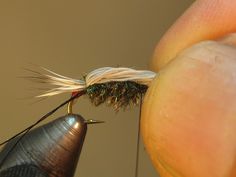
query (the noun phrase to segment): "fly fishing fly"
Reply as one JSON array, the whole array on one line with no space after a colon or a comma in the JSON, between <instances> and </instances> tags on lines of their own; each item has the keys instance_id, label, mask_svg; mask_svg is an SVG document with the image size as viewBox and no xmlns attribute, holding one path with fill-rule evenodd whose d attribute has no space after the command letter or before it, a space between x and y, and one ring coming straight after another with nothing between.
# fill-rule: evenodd
<instances>
[{"instance_id":1,"label":"fly fishing fly","mask_svg":"<svg viewBox=\"0 0 236 177\"><path fill-rule=\"evenodd\" d=\"M82 92L82 95L87 95L93 104L97 106L103 103L106 103L111 106L117 111L121 108L125 108L130 105L136 105L140 103L142 95L144 95L148 87L153 79L156 75L154 72L145 70L133 70L135 69L121 67L117 68L105 67L94 70L86 75L81 79L75 79L60 75L47 69L42 68L49 73L43 74L38 72L34 72L34 76L31 77L31 79L53 86L53 88L36 97L48 97L59 94L64 93L72 93L72 96Z\"/></svg>"}]
</instances>

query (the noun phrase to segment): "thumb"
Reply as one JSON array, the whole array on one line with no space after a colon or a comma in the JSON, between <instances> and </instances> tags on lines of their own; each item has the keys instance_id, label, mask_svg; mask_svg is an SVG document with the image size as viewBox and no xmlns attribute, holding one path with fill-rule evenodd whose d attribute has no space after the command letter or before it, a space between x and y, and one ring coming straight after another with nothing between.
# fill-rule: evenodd
<instances>
[{"instance_id":1,"label":"thumb","mask_svg":"<svg viewBox=\"0 0 236 177\"><path fill-rule=\"evenodd\" d=\"M233 40L228 39L223 42L205 41L191 47L180 54L176 58L160 71L158 76L150 88L145 98L142 110L142 133L146 147L153 163L162 177L207 177L211 176L218 177L236 177L236 141L235 137L236 131L236 90L236 48L230 45L223 44Z\"/></svg>"}]
</instances>

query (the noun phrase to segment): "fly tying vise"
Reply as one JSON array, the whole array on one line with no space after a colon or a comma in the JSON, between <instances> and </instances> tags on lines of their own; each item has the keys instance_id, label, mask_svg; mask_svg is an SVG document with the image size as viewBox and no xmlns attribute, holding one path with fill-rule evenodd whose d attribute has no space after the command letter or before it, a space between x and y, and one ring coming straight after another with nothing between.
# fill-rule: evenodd
<instances>
[{"instance_id":1,"label":"fly tying vise","mask_svg":"<svg viewBox=\"0 0 236 177\"><path fill-rule=\"evenodd\" d=\"M0 144L2 145L16 138L18 138L12 148L3 159L0 163L0 168L6 159L8 155L25 135L36 125L58 110L60 108L67 104L68 115L72 115L72 108L74 100L78 98L83 95L87 95L88 97L95 106L98 106L103 103L107 103L107 105L112 106L116 112L121 108L125 108L131 105L137 105L142 102L142 97L146 92L150 84L154 78L157 74L151 71L143 70L137 70L129 68L120 67L116 68L110 67L97 68L99 69L94 70L86 75L81 79L75 79L63 76L47 69L41 68L48 73L44 74L39 72L32 71L33 75L28 78L44 83L51 85L52 87L51 89L37 96L38 98L45 97L49 97L60 94L65 93L72 93L71 98L67 100L43 116L36 122L22 131L18 133L9 139ZM139 137L139 131L138 133L137 152L136 167L135 176L137 176L138 155ZM100 123L103 121L89 120L85 120L84 123L88 124L93 123ZM19 137L17 136L22 135Z\"/></svg>"}]
</instances>

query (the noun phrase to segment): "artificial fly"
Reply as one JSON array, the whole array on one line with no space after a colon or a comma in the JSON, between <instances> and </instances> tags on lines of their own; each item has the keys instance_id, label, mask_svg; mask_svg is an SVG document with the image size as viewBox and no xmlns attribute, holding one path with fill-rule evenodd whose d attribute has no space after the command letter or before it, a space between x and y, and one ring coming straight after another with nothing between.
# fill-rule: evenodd
<instances>
[{"instance_id":1,"label":"artificial fly","mask_svg":"<svg viewBox=\"0 0 236 177\"><path fill-rule=\"evenodd\" d=\"M49 74L43 74L38 72L34 72L34 76L30 77L32 79L53 86L53 88L36 97L48 97L59 94L64 93L72 93L73 96L78 93L82 93L88 96L92 103L97 106L103 103L106 103L111 106L116 110L118 110L121 108L125 108L129 105L137 105L141 100L141 96L144 95L148 87L153 79L156 75L156 73L150 71L144 70L136 70L129 68L120 68L104 67L95 70L89 73L79 80L60 75L47 69L43 68Z\"/></svg>"},{"instance_id":2,"label":"artificial fly","mask_svg":"<svg viewBox=\"0 0 236 177\"><path fill-rule=\"evenodd\" d=\"M92 71L80 79L75 79L58 74L50 70L43 68L42 69L47 72L46 74L29 70L34 74L28 78L51 86L51 88L45 92L35 97L41 98L44 97L49 97L60 94L65 93L72 93L72 97L67 100L43 116L37 121L33 124L4 142L0 143L0 146L21 135L13 147L36 125L40 122L44 120L55 112L60 108L67 104L68 104L68 113L72 112L73 101L83 95L87 95L88 97L95 106L98 106L103 103L113 107L116 112L121 108L125 108L132 105L137 105L142 102L143 95L145 94L150 84L156 75L154 72L145 70L137 70L129 68L120 67L116 68L110 67L103 67ZM0 162L0 168L4 161ZM138 135L138 145L139 143L139 133ZM136 172L137 170L137 163L136 165Z\"/></svg>"}]
</instances>

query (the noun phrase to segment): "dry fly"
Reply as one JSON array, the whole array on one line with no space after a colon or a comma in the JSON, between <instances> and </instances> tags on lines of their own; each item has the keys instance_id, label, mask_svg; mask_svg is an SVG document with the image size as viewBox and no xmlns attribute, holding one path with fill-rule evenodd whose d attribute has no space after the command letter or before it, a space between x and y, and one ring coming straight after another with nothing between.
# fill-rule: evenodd
<instances>
[{"instance_id":1,"label":"dry fly","mask_svg":"<svg viewBox=\"0 0 236 177\"><path fill-rule=\"evenodd\" d=\"M48 72L48 74L42 74L38 72L33 73L36 74L32 78L50 85L54 87L53 88L36 97L48 97L59 94L68 92L74 95L78 94L87 95L93 104L97 106L103 103L106 103L111 106L116 110L127 107L129 105L137 105L140 101L142 96L146 91L149 85L157 73L145 70L136 70L129 68L120 68L104 67L95 70L89 73L79 80L60 75L56 73L44 68L44 70Z\"/></svg>"},{"instance_id":2,"label":"dry fly","mask_svg":"<svg viewBox=\"0 0 236 177\"><path fill-rule=\"evenodd\" d=\"M73 101L83 95L87 95L87 96L95 106L105 103L110 106L111 106L117 111L121 108L125 108L132 105L138 105L142 100L143 95L145 94L150 84L156 75L154 72L146 70L137 70L129 68L121 67L113 68L115 67L103 67L94 70L86 75L80 79L75 79L58 74L43 67L44 73L32 71L33 75L28 78L50 85L52 88L37 96L40 98L45 97L49 97L60 94L65 93L72 93L71 97L49 112L43 116L36 122L30 126L15 135L9 139L1 143L0 145L2 145L17 137L21 135L17 141L16 144L24 137L26 133L30 131L33 127L51 115L64 105L68 104L68 113L71 113L72 109L72 105ZM0 168L3 162L3 160L0 164Z\"/></svg>"}]
</instances>

